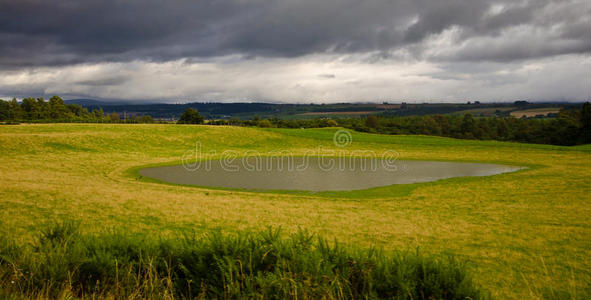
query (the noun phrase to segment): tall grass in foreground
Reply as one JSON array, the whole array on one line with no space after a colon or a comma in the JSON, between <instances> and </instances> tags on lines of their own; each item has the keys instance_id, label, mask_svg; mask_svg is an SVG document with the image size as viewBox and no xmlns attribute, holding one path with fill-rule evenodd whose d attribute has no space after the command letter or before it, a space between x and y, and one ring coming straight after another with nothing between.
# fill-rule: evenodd
<instances>
[{"instance_id":1,"label":"tall grass in foreground","mask_svg":"<svg viewBox=\"0 0 591 300\"><path fill-rule=\"evenodd\" d=\"M474 286L463 264L451 258L427 257L418 253L397 252L387 253L373 249L365 250L340 246L302 231L282 239L279 230L270 229L261 232L232 235L212 233L202 238L184 236L176 239L161 239L153 237L116 234L92 235L79 234L75 225L64 223L48 227L34 243L23 245L0 236L0 297L55 298L154 298L161 299L184 298L290 298L294 299L319 298L337 299L380 298L421 299L477 299L488 297Z\"/></svg>"}]
</instances>

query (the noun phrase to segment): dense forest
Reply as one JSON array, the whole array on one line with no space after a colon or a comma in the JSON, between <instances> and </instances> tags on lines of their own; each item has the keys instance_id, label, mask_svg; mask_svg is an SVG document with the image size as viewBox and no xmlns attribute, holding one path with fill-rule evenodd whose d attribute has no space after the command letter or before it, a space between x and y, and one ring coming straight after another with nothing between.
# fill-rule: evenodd
<instances>
[{"instance_id":1,"label":"dense forest","mask_svg":"<svg viewBox=\"0 0 591 300\"><path fill-rule=\"evenodd\" d=\"M54 122L66 122L121 123L150 123L154 122L153 118L148 115L138 115L122 116L115 112L107 114L100 108L94 109L90 112L88 109L77 104L66 104L63 99L58 96L54 96L47 101L42 98L24 98L20 103L15 99L8 101L0 100L0 120L8 123L29 122L41 123Z\"/></svg>"},{"instance_id":2,"label":"dense forest","mask_svg":"<svg viewBox=\"0 0 591 300\"><path fill-rule=\"evenodd\" d=\"M573 145L591 143L591 106L588 102L577 108L562 109L554 118L475 117L471 113L461 114L442 114L406 116L372 115L361 117L338 118L334 119L326 118L291 120L277 118L263 119L256 117L250 120L209 120L206 124L217 125L250 126L288 128L311 128L339 126L362 132L386 134L419 134L468 139L511 141L560 145ZM62 98L55 96L46 101L42 98L26 98L19 102L15 99L8 101L0 100L0 120L7 123L30 122L90 122L113 123L154 123L153 117L146 115L137 115L121 116L118 112L106 113L100 107L90 110L77 104L66 104ZM187 108L178 123L199 124L204 122L203 117L194 108Z\"/></svg>"}]
</instances>

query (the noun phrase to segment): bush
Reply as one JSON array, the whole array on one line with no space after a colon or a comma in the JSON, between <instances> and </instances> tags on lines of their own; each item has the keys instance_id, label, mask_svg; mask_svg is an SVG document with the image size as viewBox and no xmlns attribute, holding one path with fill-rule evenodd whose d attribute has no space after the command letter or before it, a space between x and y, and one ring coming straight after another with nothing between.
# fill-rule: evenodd
<instances>
[{"instance_id":1,"label":"bush","mask_svg":"<svg viewBox=\"0 0 591 300\"><path fill-rule=\"evenodd\" d=\"M367 127L375 129L378 128L378 120L376 116L375 115L371 115L367 117L366 120L365 124Z\"/></svg>"},{"instance_id":2,"label":"bush","mask_svg":"<svg viewBox=\"0 0 591 300\"><path fill-rule=\"evenodd\" d=\"M399 252L387 253L374 249L347 248L302 231L283 239L279 230L270 229L258 233L227 235L214 232L202 238L190 237L163 240L153 237L111 234L97 236L77 234L72 224L61 224L47 229L34 244L17 244L2 236L0 242L0 294L27 297L56 298L66 295L97 298L161 298L175 296L181 298L314 298L356 299L363 298L435 299L477 299L488 297L473 285L463 264L449 257L429 257L416 253Z\"/></svg>"},{"instance_id":3,"label":"bush","mask_svg":"<svg viewBox=\"0 0 591 300\"><path fill-rule=\"evenodd\" d=\"M265 128L269 128L273 127L272 123L268 120L264 119L266 120L262 120L258 121L258 127Z\"/></svg>"}]
</instances>

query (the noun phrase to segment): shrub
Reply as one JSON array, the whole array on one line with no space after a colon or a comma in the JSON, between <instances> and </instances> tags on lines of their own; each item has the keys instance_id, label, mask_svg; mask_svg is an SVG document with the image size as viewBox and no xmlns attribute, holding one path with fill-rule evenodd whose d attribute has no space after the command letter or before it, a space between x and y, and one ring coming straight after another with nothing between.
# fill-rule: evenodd
<instances>
[{"instance_id":1,"label":"shrub","mask_svg":"<svg viewBox=\"0 0 591 300\"><path fill-rule=\"evenodd\" d=\"M258 127L265 128L269 128L273 127L272 123L268 120L264 119L266 120L262 120L258 121Z\"/></svg>"},{"instance_id":2,"label":"shrub","mask_svg":"<svg viewBox=\"0 0 591 300\"><path fill-rule=\"evenodd\" d=\"M371 115L367 117L366 120L365 124L367 127L375 129L378 128L378 120L376 116L375 115Z\"/></svg>"},{"instance_id":3,"label":"shrub","mask_svg":"<svg viewBox=\"0 0 591 300\"><path fill-rule=\"evenodd\" d=\"M181 298L314 298L356 299L363 298L437 299L479 299L487 296L473 285L463 263L449 257L428 257L418 253L398 252L388 253L375 249L364 249L345 247L337 243L330 243L303 230L283 239L279 230L271 229L262 232L225 235L215 232L201 238L191 237L164 240L152 237L116 234L92 235L79 235L71 224L62 224L46 229L34 244L18 244L0 236L0 294L27 297L55 298L67 295L97 298L161 298L174 296Z\"/></svg>"}]
</instances>

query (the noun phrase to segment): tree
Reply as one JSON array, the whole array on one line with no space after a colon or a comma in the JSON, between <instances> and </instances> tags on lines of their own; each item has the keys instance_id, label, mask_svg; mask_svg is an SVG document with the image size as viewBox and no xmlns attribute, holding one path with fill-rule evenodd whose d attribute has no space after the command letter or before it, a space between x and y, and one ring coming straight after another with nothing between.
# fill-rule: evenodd
<instances>
[{"instance_id":1,"label":"tree","mask_svg":"<svg viewBox=\"0 0 591 300\"><path fill-rule=\"evenodd\" d=\"M273 127L272 123L268 120L265 119L265 120L258 121L258 127L265 128L269 128Z\"/></svg>"},{"instance_id":2,"label":"tree","mask_svg":"<svg viewBox=\"0 0 591 300\"><path fill-rule=\"evenodd\" d=\"M92 118L94 118L96 120L101 120L103 119L105 115L103 109L101 108L92 110Z\"/></svg>"},{"instance_id":3,"label":"tree","mask_svg":"<svg viewBox=\"0 0 591 300\"><path fill-rule=\"evenodd\" d=\"M533 131L530 125L532 124L533 118L532 120L522 119L516 119L514 124L513 125L513 131L514 139L518 141L525 142L531 142L532 140L532 131Z\"/></svg>"},{"instance_id":4,"label":"tree","mask_svg":"<svg viewBox=\"0 0 591 300\"><path fill-rule=\"evenodd\" d=\"M48 119L49 117L49 111L48 104L49 103L45 102L44 98L41 97L36 99L37 103L37 107L39 110L38 119Z\"/></svg>"},{"instance_id":5,"label":"tree","mask_svg":"<svg viewBox=\"0 0 591 300\"><path fill-rule=\"evenodd\" d=\"M326 126L329 127L337 127L339 125L338 122L332 119L328 119L327 121L326 119Z\"/></svg>"},{"instance_id":6,"label":"tree","mask_svg":"<svg viewBox=\"0 0 591 300\"><path fill-rule=\"evenodd\" d=\"M422 129L421 127L422 133L430 135L440 135L441 133L441 129L440 125L433 116L426 116L422 118L423 120Z\"/></svg>"},{"instance_id":7,"label":"tree","mask_svg":"<svg viewBox=\"0 0 591 300\"><path fill-rule=\"evenodd\" d=\"M22 119L22 111L21 107L15 97L14 99L13 97L12 101L8 102L8 119L13 120L18 120Z\"/></svg>"},{"instance_id":8,"label":"tree","mask_svg":"<svg viewBox=\"0 0 591 300\"><path fill-rule=\"evenodd\" d=\"M378 120L376 116L375 115L371 115L367 117L366 120L365 124L367 127L375 129L378 128Z\"/></svg>"},{"instance_id":9,"label":"tree","mask_svg":"<svg viewBox=\"0 0 591 300\"><path fill-rule=\"evenodd\" d=\"M38 106L38 104L37 100L33 98L28 97L23 99L21 103L21 107L23 111L24 118L31 120L34 120L39 119L40 109Z\"/></svg>"},{"instance_id":10,"label":"tree","mask_svg":"<svg viewBox=\"0 0 591 300\"><path fill-rule=\"evenodd\" d=\"M181 116L178 122L176 123L181 124L203 124L204 120L204 119L195 108L187 108Z\"/></svg>"},{"instance_id":11,"label":"tree","mask_svg":"<svg viewBox=\"0 0 591 300\"><path fill-rule=\"evenodd\" d=\"M149 115L144 115L137 117L136 115L135 118L138 123L154 123L154 122L153 118Z\"/></svg>"},{"instance_id":12,"label":"tree","mask_svg":"<svg viewBox=\"0 0 591 300\"><path fill-rule=\"evenodd\" d=\"M63 99L58 96L53 96L49 101L48 106L49 104L49 114L50 118L55 119L62 119L69 118L71 115L68 110Z\"/></svg>"},{"instance_id":13,"label":"tree","mask_svg":"<svg viewBox=\"0 0 591 300\"><path fill-rule=\"evenodd\" d=\"M549 124L534 134L535 139L531 142L540 143L549 143L559 145L575 145L582 135L582 132L579 121L576 115L572 115L568 113L559 113L559 117L551 120Z\"/></svg>"},{"instance_id":14,"label":"tree","mask_svg":"<svg viewBox=\"0 0 591 300\"><path fill-rule=\"evenodd\" d=\"M471 114L467 113L468 114L465 114L462 120L461 127L461 132L463 136L470 138L472 139L475 128L475 121Z\"/></svg>"},{"instance_id":15,"label":"tree","mask_svg":"<svg viewBox=\"0 0 591 300\"><path fill-rule=\"evenodd\" d=\"M111 112L110 118L109 116L111 122L119 122L120 120L120 115L118 113L114 112L112 114Z\"/></svg>"},{"instance_id":16,"label":"tree","mask_svg":"<svg viewBox=\"0 0 591 300\"><path fill-rule=\"evenodd\" d=\"M582 107L580 116L582 129L581 134L582 132L582 142L585 143L591 143L591 105L589 102L585 102Z\"/></svg>"},{"instance_id":17,"label":"tree","mask_svg":"<svg viewBox=\"0 0 591 300\"><path fill-rule=\"evenodd\" d=\"M67 107L69 111L77 117L87 118L89 117L89 113L87 109L77 104L68 104Z\"/></svg>"},{"instance_id":18,"label":"tree","mask_svg":"<svg viewBox=\"0 0 591 300\"><path fill-rule=\"evenodd\" d=\"M1 99L0 100L0 121L2 121L8 119L9 113L9 104L8 102Z\"/></svg>"},{"instance_id":19,"label":"tree","mask_svg":"<svg viewBox=\"0 0 591 300\"><path fill-rule=\"evenodd\" d=\"M489 139L491 130L486 119L479 119L477 123L477 125L474 132L474 136L478 139Z\"/></svg>"},{"instance_id":20,"label":"tree","mask_svg":"<svg viewBox=\"0 0 591 300\"><path fill-rule=\"evenodd\" d=\"M497 139L504 140L508 140L510 137L510 130L508 125L505 119L498 119L496 125L496 133Z\"/></svg>"}]
</instances>

